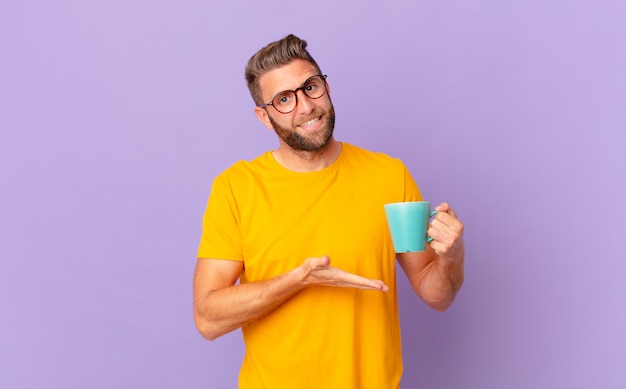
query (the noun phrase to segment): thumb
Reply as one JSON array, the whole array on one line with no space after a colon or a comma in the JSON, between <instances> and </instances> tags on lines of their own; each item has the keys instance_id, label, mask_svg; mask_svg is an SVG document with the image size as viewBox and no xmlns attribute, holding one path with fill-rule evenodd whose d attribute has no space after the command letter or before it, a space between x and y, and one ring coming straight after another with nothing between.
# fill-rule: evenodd
<instances>
[{"instance_id":1,"label":"thumb","mask_svg":"<svg viewBox=\"0 0 626 389\"><path fill-rule=\"evenodd\" d=\"M319 270L327 268L330 264L330 259L327 255L320 257L312 257L307 259L306 261L309 266L312 270Z\"/></svg>"},{"instance_id":2,"label":"thumb","mask_svg":"<svg viewBox=\"0 0 626 389\"><path fill-rule=\"evenodd\" d=\"M444 202L440 204L434 209L440 212L448 212L450 209L450 207L448 203Z\"/></svg>"}]
</instances>

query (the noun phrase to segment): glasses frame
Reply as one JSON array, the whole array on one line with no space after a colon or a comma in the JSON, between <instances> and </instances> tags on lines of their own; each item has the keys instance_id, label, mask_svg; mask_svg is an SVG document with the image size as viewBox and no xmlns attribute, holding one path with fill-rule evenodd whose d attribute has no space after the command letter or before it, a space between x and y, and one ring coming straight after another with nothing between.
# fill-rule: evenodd
<instances>
[{"instance_id":1,"label":"glasses frame","mask_svg":"<svg viewBox=\"0 0 626 389\"><path fill-rule=\"evenodd\" d=\"M292 90L285 90L278 93L273 96L270 102L262 104L257 105L257 107L262 108L266 108L267 106L271 106L278 112L282 114L287 114L293 112L296 108L298 104L298 98L297 91L301 90L305 96L311 99L318 99L324 96L327 92L327 85L326 81L327 75L316 74L310 77L305 80L303 84L299 88ZM275 106L273 102L276 97L287 92L292 92L295 98L295 102L294 106L290 111L284 112L281 111ZM311 80L316 77L320 77L323 83L324 91L320 96L316 97L309 97L304 88L305 88L309 82Z\"/></svg>"}]
</instances>

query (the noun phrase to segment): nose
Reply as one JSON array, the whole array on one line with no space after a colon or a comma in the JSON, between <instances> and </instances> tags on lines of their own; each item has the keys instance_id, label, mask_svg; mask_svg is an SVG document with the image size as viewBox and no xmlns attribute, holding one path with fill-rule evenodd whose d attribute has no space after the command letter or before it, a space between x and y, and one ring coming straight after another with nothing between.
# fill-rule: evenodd
<instances>
[{"instance_id":1,"label":"nose","mask_svg":"<svg viewBox=\"0 0 626 389\"><path fill-rule=\"evenodd\" d=\"M307 114L313 111L315 106L313 102L301 89L296 91L297 101L296 111Z\"/></svg>"}]
</instances>

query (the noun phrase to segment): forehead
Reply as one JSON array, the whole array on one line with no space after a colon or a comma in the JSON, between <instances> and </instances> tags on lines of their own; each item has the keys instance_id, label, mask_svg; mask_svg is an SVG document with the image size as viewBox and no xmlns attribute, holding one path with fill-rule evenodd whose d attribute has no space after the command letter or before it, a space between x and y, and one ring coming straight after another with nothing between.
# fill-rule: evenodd
<instances>
[{"instance_id":1,"label":"forehead","mask_svg":"<svg viewBox=\"0 0 626 389\"><path fill-rule=\"evenodd\" d=\"M264 99L270 99L278 93L287 90L293 90L299 87L310 77L318 74L316 67L307 61L298 59L286 65L267 72L260 77L259 82Z\"/></svg>"}]
</instances>

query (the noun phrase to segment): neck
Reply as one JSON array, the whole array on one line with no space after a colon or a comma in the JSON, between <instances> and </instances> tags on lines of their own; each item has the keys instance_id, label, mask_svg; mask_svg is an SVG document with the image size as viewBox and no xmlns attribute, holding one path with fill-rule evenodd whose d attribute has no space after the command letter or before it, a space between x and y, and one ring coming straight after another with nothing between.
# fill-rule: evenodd
<instances>
[{"instance_id":1,"label":"neck","mask_svg":"<svg viewBox=\"0 0 626 389\"><path fill-rule=\"evenodd\" d=\"M327 146L323 149L315 151L307 151L295 150L281 142L281 146L272 153L277 162L284 167L290 170L298 172L308 172L320 170L325 168L332 164L340 155L342 146L341 143L331 139Z\"/></svg>"}]
</instances>

